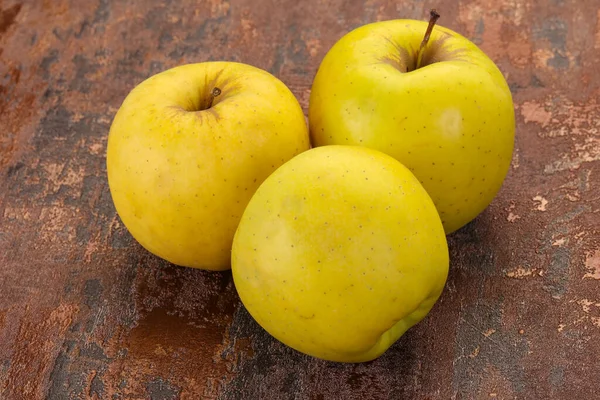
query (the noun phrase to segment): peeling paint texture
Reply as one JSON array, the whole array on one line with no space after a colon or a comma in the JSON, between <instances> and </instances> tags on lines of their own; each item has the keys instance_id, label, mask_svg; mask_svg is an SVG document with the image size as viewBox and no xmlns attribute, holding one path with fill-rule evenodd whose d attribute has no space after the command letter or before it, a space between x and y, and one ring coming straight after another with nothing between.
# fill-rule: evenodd
<instances>
[{"instance_id":1,"label":"peeling paint texture","mask_svg":"<svg viewBox=\"0 0 600 400\"><path fill-rule=\"evenodd\" d=\"M0 0L0 399L44 399L591 399L600 397L600 93L600 2L596 0L349 0L206 0L202 1ZM149 76L178 64L211 60L236 60L266 69L285 81L306 111L312 80L321 59L333 43L352 28L373 21L400 17L425 19L433 6L443 15L440 23L471 38L496 62L506 76L514 96L517 125L516 145L512 167L501 191L490 207L472 223L450 236L451 270L446 290L431 314L376 361L351 366L314 360L280 344L263 331L241 306L229 272L213 273L175 267L147 253L130 237L113 208L106 180L105 153L110 122L130 89Z\"/></svg>"}]
</instances>

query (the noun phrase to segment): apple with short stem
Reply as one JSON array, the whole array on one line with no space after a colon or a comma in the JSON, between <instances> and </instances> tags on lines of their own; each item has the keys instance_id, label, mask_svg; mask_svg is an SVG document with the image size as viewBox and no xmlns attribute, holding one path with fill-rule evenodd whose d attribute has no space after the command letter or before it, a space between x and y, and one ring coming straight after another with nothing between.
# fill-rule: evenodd
<instances>
[{"instance_id":1,"label":"apple with short stem","mask_svg":"<svg viewBox=\"0 0 600 400\"><path fill-rule=\"evenodd\" d=\"M302 110L297 100L283 82L267 72L246 64L230 62L206 62L179 66L152 76L135 87L128 95L114 118L108 138L107 161L108 182L116 210L126 227L137 241L150 252L177 265L213 270L229 270L232 240L244 208L259 185L280 165L309 148L308 130Z\"/></svg>"}]
</instances>

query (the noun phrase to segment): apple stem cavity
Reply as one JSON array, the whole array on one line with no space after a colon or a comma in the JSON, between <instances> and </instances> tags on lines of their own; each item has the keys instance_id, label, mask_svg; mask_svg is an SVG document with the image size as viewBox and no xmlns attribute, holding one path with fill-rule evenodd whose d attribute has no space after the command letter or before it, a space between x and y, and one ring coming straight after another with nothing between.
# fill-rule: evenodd
<instances>
[{"instance_id":1,"label":"apple stem cavity","mask_svg":"<svg viewBox=\"0 0 600 400\"><path fill-rule=\"evenodd\" d=\"M432 32L435 25L437 21L440 17L440 14L434 9L430 9L430 17L429 24L425 33L423 41L422 41L419 49L417 58L416 69L420 68L421 66L424 51L429 41Z\"/></svg>"},{"instance_id":2,"label":"apple stem cavity","mask_svg":"<svg viewBox=\"0 0 600 400\"><path fill-rule=\"evenodd\" d=\"M209 103L207 109L212 107L214 99L220 95L222 91L221 90L220 88L216 87L214 87L211 92L211 97L210 95Z\"/></svg>"}]
</instances>

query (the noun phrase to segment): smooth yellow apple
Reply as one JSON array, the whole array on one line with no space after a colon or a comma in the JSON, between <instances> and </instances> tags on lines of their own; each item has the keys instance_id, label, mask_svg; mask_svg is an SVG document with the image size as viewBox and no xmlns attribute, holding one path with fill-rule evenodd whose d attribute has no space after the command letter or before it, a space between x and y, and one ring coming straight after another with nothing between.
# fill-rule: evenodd
<instances>
[{"instance_id":1,"label":"smooth yellow apple","mask_svg":"<svg viewBox=\"0 0 600 400\"><path fill-rule=\"evenodd\" d=\"M179 66L155 75L144 81L131 91L116 114L109 133L107 155L107 168L110 191L117 211L124 224L138 242L150 252L177 265L213 270L229 270L232 240L244 208L261 182L283 163L309 148L308 130L301 107L289 89L279 80L265 71L249 65L230 62L208 62Z\"/></svg>"},{"instance_id":2,"label":"smooth yellow apple","mask_svg":"<svg viewBox=\"0 0 600 400\"><path fill-rule=\"evenodd\" d=\"M304 152L286 163L265 180L247 206L235 235L232 253L232 271L235 285L243 304L260 325L274 337L292 348L318 358L341 362L360 362L374 359L383 353L407 330L426 316L442 292L448 273L449 262L446 238L439 216L428 194L410 171L393 158L378 151L359 146L325 146Z\"/></svg>"},{"instance_id":3,"label":"smooth yellow apple","mask_svg":"<svg viewBox=\"0 0 600 400\"><path fill-rule=\"evenodd\" d=\"M509 168L512 157L515 125L512 97L505 79L495 64L471 41L447 28L436 26L422 54L421 64L417 67L419 49L428 26L426 22L410 20L391 20L364 25L345 35L330 49L319 68L313 83L309 108L310 135L314 146L337 144L367 146L389 154L411 169L427 190L437 207L447 233L453 232L472 220L489 205L501 187Z\"/></svg>"}]
</instances>

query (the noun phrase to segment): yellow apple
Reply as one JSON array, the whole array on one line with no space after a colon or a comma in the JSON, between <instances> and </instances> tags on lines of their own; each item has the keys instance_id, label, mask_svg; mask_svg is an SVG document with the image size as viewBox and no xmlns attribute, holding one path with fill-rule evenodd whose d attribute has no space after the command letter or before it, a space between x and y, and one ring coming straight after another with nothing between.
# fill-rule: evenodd
<instances>
[{"instance_id":1,"label":"yellow apple","mask_svg":"<svg viewBox=\"0 0 600 400\"><path fill-rule=\"evenodd\" d=\"M364 25L343 36L328 52L319 68L313 83L309 106L309 121L311 138L314 146L337 144L367 146L389 154L411 169L429 193L437 207L447 234L455 231L473 219L489 205L501 187L512 158L515 125L512 97L505 79L495 64L476 45L456 32L440 26L433 28L435 21L432 17L430 39L423 40L428 24L422 21L406 20L391 20Z\"/></svg>"},{"instance_id":2,"label":"yellow apple","mask_svg":"<svg viewBox=\"0 0 600 400\"><path fill-rule=\"evenodd\" d=\"M281 342L301 352L323 359L341 362L360 362L375 359L383 353L406 331L425 317L441 294L447 278L449 264L448 251L444 230L434 204L422 186L410 171L393 158L378 151L359 146L325 146L304 152L283 165L264 181L248 204L235 235L232 252L232 271L235 285L243 303L249 312L264 329Z\"/></svg>"},{"instance_id":3,"label":"yellow apple","mask_svg":"<svg viewBox=\"0 0 600 400\"><path fill-rule=\"evenodd\" d=\"M157 74L144 81L131 91L116 114L109 133L107 153L108 182L115 207L125 226L136 240L150 252L177 265L213 270L229 270L232 240L243 210L258 186L281 164L309 148L308 130L301 107L289 89L279 80L265 71L249 65L230 62L207 62L179 66Z\"/></svg>"}]
</instances>

